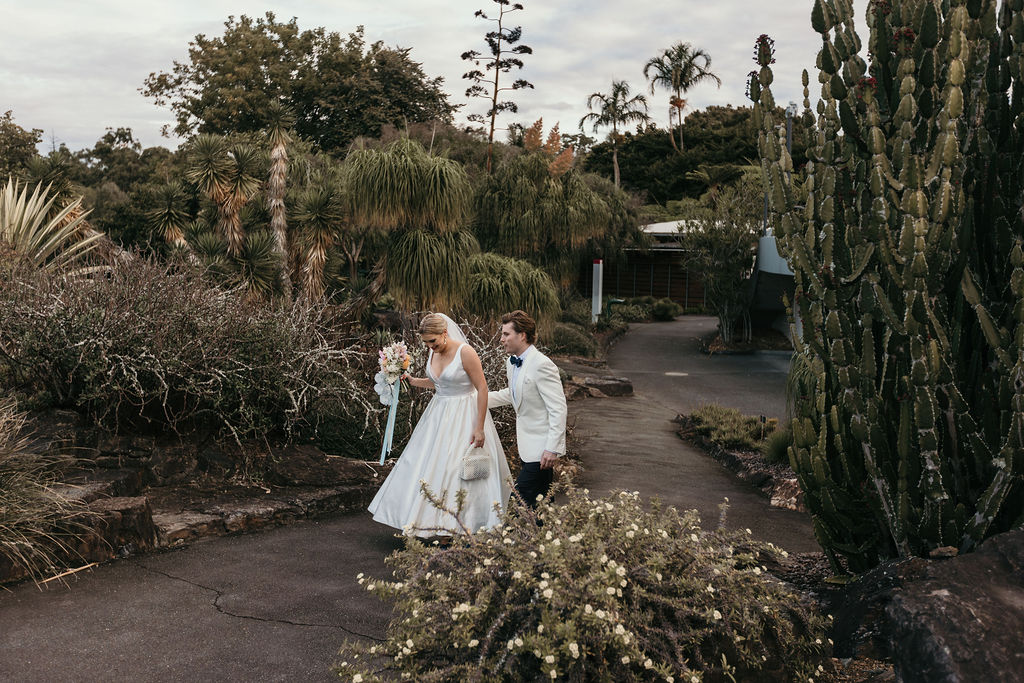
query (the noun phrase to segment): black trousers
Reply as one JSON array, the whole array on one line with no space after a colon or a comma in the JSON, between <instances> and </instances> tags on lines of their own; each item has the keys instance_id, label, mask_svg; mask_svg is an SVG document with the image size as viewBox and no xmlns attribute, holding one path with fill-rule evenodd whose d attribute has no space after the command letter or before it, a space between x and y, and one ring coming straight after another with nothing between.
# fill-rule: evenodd
<instances>
[{"instance_id":1,"label":"black trousers","mask_svg":"<svg viewBox=\"0 0 1024 683\"><path fill-rule=\"evenodd\" d=\"M536 508L538 504L537 497L542 496L546 497L552 484L554 472L553 468L541 469L540 462L524 462L515 484L516 491L531 508Z\"/></svg>"}]
</instances>

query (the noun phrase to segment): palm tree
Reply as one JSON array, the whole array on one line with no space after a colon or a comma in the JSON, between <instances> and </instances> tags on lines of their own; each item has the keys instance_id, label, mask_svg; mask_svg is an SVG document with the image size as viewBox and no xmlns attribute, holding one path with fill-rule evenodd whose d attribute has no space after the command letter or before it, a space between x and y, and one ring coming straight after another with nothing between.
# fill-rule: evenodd
<instances>
[{"instance_id":1,"label":"palm tree","mask_svg":"<svg viewBox=\"0 0 1024 683\"><path fill-rule=\"evenodd\" d=\"M612 127L612 132L610 137L612 141L614 182L617 189L620 185L620 176L617 153L620 136L618 129L634 122L642 123L650 120L647 111L648 107L646 98L640 94L630 97L630 87L626 81L613 81L611 90L609 94L598 92L593 93L588 97L587 107L592 111L580 119L579 126L582 131L586 122L591 122L595 133L599 127ZM598 103L598 110L594 111L594 104Z\"/></svg>"},{"instance_id":2,"label":"palm tree","mask_svg":"<svg viewBox=\"0 0 1024 683\"><path fill-rule=\"evenodd\" d=\"M324 269L330 250L334 245L345 216L340 190L335 184L327 180L322 180L305 189L297 201L294 216L296 223L300 226L305 244L304 256L301 267L301 278L305 296L311 300L320 300L324 294Z\"/></svg>"},{"instance_id":3,"label":"palm tree","mask_svg":"<svg viewBox=\"0 0 1024 683\"><path fill-rule=\"evenodd\" d=\"M369 288L350 305L350 310L356 310L370 303L388 287L402 305L421 308L428 305L445 305L457 302L464 287L467 257L476 249L475 239L462 231L468 218L472 195L470 181L463 167L450 159L430 155L420 144L403 137L382 148L353 150L345 162L346 184L354 224L387 232L389 244L373 272L373 281Z\"/></svg>"},{"instance_id":4,"label":"palm tree","mask_svg":"<svg viewBox=\"0 0 1024 683\"><path fill-rule=\"evenodd\" d=\"M670 101L671 111L678 116L679 138L678 145L674 137L670 132L670 138L674 148L681 153L683 149L682 109L686 106L686 100L681 96L698 84L706 80L714 81L720 88L721 79L710 71L711 61L710 55L702 49L692 47L691 43L677 43L663 51L662 55L650 59L643 69L643 74L650 82L651 94L658 85L674 93Z\"/></svg>"},{"instance_id":5,"label":"palm tree","mask_svg":"<svg viewBox=\"0 0 1024 683\"><path fill-rule=\"evenodd\" d=\"M229 254L233 257L240 255L243 248L245 236L240 217L241 209L259 189L258 171L259 155L251 146L241 144L229 146L226 140L219 136L205 134L197 136L192 142L189 151L189 164L186 174L187 179L194 184L216 204L218 211L217 229L226 240Z\"/></svg>"},{"instance_id":6,"label":"palm tree","mask_svg":"<svg viewBox=\"0 0 1024 683\"><path fill-rule=\"evenodd\" d=\"M185 238L185 232L190 222L190 216L184 207L187 201L185 193L181 183L175 181L158 188L154 197L154 204L146 213L153 227L173 249L180 249L192 255L189 245Z\"/></svg>"},{"instance_id":7,"label":"palm tree","mask_svg":"<svg viewBox=\"0 0 1024 683\"><path fill-rule=\"evenodd\" d=\"M270 214L270 226L275 238L275 251L281 263L280 274L280 288L286 300L291 300L291 281L288 275L288 256L289 252L285 203L285 195L288 165L288 146L292 140L290 130L294 123L294 118L283 103L274 99L268 109L268 138L271 146L270 157L270 169L267 186L267 197Z\"/></svg>"}]
</instances>

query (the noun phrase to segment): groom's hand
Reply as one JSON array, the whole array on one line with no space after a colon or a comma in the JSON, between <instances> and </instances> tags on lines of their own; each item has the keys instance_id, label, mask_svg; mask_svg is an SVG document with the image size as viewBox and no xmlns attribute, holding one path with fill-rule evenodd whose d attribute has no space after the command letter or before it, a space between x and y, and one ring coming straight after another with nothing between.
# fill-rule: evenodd
<instances>
[{"instance_id":1,"label":"groom's hand","mask_svg":"<svg viewBox=\"0 0 1024 683\"><path fill-rule=\"evenodd\" d=\"M540 465L540 469L551 469L558 460L558 455L553 452L545 450L542 454Z\"/></svg>"}]
</instances>

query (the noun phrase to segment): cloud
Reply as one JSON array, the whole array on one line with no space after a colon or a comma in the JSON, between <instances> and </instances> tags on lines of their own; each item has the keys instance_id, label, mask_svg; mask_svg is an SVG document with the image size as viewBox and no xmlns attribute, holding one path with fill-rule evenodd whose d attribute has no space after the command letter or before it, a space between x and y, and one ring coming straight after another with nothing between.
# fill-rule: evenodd
<instances>
[{"instance_id":1,"label":"cloud","mask_svg":"<svg viewBox=\"0 0 1024 683\"><path fill-rule=\"evenodd\" d=\"M294 16L303 30L320 26L344 35L364 24L367 40L408 48L429 76L442 76L453 103L465 104L462 51L484 48L483 37L489 23L472 16L478 8L495 15L496 6L487 0L388 0L260 0L179 0L175 2L134 2L127 0L42 0L8 4L0 33L5 58L0 64L0 111L12 109L20 126L42 128L73 149L91 147L107 127L130 126L143 144L173 146L177 141L160 138L160 127L174 121L169 109L157 107L138 92L148 73L171 70L173 61L186 59L188 43L196 34L219 35L229 15L262 16L268 9L285 22ZM820 40L810 27L811 0L782 3L721 0L709 3L593 0L589 2L522 0L526 10L509 15L513 23L523 25L523 42L534 49L520 75L533 83L536 89L512 93L521 109L507 121L531 122L542 116L549 125L558 120L567 132L586 112L586 97L594 91L607 91L613 79L626 79L636 92L648 93L654 120L667 125L667 96L661 91L651 96L640 71L648 59L680 40L704 48L712 55L712 69L724 80L721 89L705 83L687 94L690 111L714 104L745 105L746 74L755 67L751 59L755 37L764 32L776 39L777 55L775 93L777 102L801 101L800 69L812 69ZM463 115L483 108L476 100L463 108ZM867 0L854 0L858 14L863 14Z\"/></svg>"}]
</instances>

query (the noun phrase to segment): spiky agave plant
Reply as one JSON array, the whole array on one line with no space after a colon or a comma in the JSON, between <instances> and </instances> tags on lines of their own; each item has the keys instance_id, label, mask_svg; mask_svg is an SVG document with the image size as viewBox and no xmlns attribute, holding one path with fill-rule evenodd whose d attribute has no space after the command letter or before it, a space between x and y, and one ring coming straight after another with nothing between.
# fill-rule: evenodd
<instances>
[{"instance_id":1,"label":"spiky agave plant","mask_svg":"<svg viewBox=\"0 0 1024 683\"><path fill-rule=\"evenodd\" d=\"M36 185L30 195L29 188L10 178L0 193L0 242L5 242L20 256L35 266L55 270L78 263L91 251L95 249L102 235L98 232L83 238L79 235L81 224L85 219L88 213L81 211L81 197L54 211L57 195L50 192L49 186Z\"/></svg>"}]
</instances>

